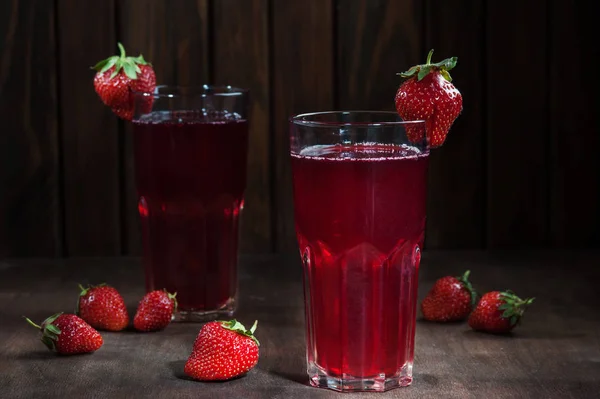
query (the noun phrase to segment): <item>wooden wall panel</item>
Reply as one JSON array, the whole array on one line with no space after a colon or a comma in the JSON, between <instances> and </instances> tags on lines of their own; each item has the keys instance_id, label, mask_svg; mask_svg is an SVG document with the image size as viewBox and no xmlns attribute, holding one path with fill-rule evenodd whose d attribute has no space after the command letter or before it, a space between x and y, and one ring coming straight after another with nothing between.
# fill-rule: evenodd
<instances>
[{"instance_id":1,"label":"wooden wall panel","mask_svg":"<svg viewBox=\"0 0 600 399\"><path fill-rule=\"evenodd\" d=\"M250 135L248 155L248 170L244 209L241 224L241 236L240 251L245 252L268 252L272 250L271 188L270 183L271 172L270 97L269 41L268 0L221 0L213 3L214 29L213 41L214 51L213 66L215 84L228 84L249 89L251 105L250 116Z\"/></svg>"},{"instance_id":2,"label":"wooden wall panel","mask_svg":"<svg viewBox=\"0 0 600 399\"><path fill-rule=\"evenodd\" d=\"M2 123L0 138L0 257L39 257L58 256L62 254L61 210L59 203L59 186L58 173L59 167L58 146L55 13L54 2L41 0L14 0L0 2L0 112Z\"/></svg>"},{"instance_id":3,"label":"wooden wall panel","mask_svg":"<svg viewBox=\"0 0 600 399\"><path fill-rule=\"evenodd\" d=\"M600 247L600 158L597 153L600 146L600 120L597 113L600 108L599 86L595 68L589 69L585 66L598 63L600 52L600 45L593 32L597 19L593 3L571 0L551 2L550 27L551 52L549 62L551 76L549 82L551 94L550 113L552 191L551 196L552 201L550 214L551 226L551 245L559 247Z\"/></svg>"},{"instance_id":4,"label":"wooden wall panel","mask_svg":"<svg viewBox=\"0 0 600 399\"><path fill-rule=\"evenodd\" d=\"M387 0L337 0L337 70L335 74L337 81L337 108L345 110L361 109L372 110L395 110L394 97L401 80L396 74L421 61L423 44L423 2L418 0L405 1Z\"/></svg>"},{"instance_id":5,"label":"wooden wall panel","mask_svg":"<svg viewBox=\"0 0 600 399\"><path fill-rule=\"evenodd\" d=\"M480 1L474 0L464 1L459 8L455 3L430 0L427 4L426 21L426 47L418 62L423 63L430 48L435 48L434 61L440 61L446 57L458 56L458 65L451 73L453 81L463 96L463 111L453 126L443 147L431 151L428 187L428 219L425 243L426 248L483 248L485 243L486 195L486 169L485 165L486 133L484 114L485 108L485 61L483 56L485 43L484 9Z\"/></svg>"},{"instance_id":6,"label":"wooden wall panel","mask_svg":"<svg viewBox=\"0 0 600 399\"><path fill-rule=\"evenodd\" d=\"M548 105L549 83L548 69L547 2L543 0L533 0L520 3L518 7L509 7L499 2L487 2L486 85L487 141L487 246L491 248L506 247L538 247L547 244L548 219L548 173L547 140L549 136Z\"/></svg>"},{"instance_id":7,"label":"wooden wall panel","mask_svg":"<svg viewBox=\"0 0 600 399\"><path fill-rule=\"evenodd\" d=\"M334 42L333 7L332 0L306 2L301 0L278 1L272 0L273 89L274 89L273 122L275 170L274 185L276 218L275 243L277 250L295 250L297 246L295 239L289 148L289 118L297 113L330 110L334 107Z\"/></svg>"},{"instance_id":8,"label":"wooden wall panel","mask_svg":"<svg viewBox=\"0 0 600 399\"><path fill-rule=\"evenodd\" d=\"M209 13L207 0L180 0L176 2L168 2L160 0L125 0L117 3L119 37L131 54L142 53L146 60L150 61L154 67L158 84L181 85L200 85L210 82L209 35ZM137 196L135 190L131 133L130 126L126 124L123 144L125 163L124 180L124 197L126 213L125 220L126 241L124 245L124 253L137 255L141 253L141 239L137 209Z\"/></svg>"},{"instance_id":9,"label":"wooden wall panel","mask_svg":"<svg viewBox=\"0 0 600 399\"><path fill-rule=\"evenodd\" d=\"M77 0L58 0L58 29L60 114L63 164L66 255L71 256L118 256L121 251L120 197L119 176L119 137L117 117L102 103L95 93L92 84L95 71L88 68L117 51L115 32L115 12L113 0L87 3Z\"/></svg>"},{"instance_id":10,"label":"wooden wall panel","mask_svg":"<svg viewBox=\"0 0 600 399\"><path fill-rule=\"evenodd\" d=\"M100 59L116 53L119 39L132 55L142 53L154 64L159 84L196 85L206 83L227 83L250 88L252 101L247 200L242 225L242 252L288 251L296 249L288 140L288 118L296 113L337 109L393 109L393 96L401 80L394 74L424 60L429 48L435 48L435 59L456 55L460 61L452 75L464 98L464 109L444 146L431 152L426 248L600 247L600 159L595 153L600 144L600 128L596 112L600 107L593 70L600 48L595 38L594 1L551 1L533 0L512 8L500 3L468 0L460 5L430 0L331 0L306 2L298 0L109 0L92 4L70 0L7 0L0 3L0 113L3 128L0 137L0 257L139 255L141 247L134 180L130 125L117 120L97 99L92 86L93 72L87 68Z\"/></svg>"}]
</instances>

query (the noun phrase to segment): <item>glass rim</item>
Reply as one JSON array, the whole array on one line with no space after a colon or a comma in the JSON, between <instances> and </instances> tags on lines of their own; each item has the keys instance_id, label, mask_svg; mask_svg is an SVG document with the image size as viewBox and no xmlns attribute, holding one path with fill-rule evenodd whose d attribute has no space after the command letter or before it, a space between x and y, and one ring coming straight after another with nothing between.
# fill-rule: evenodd
<instances>
[{"instance_id":1,"label":"glass rim","mask_svg":"<svg viewBox=\"0 0 600 399\"><path fill-rule=\"evenodd\" d=\"M309 119L309 118L322 115L333 115L337 114L341 115L348 114L360 114L377 115L393 117L396 119L400 118L397 112L390 111L349 110L351 111L327 111L304 113L296 115L290 118L290 122L296 125L312 127L321 127L326 128L352 126L353 127L366 127L389 126L396 126L417 125L424 124L426 120L416 120L412 121L396 120L368 122L359 121L353 122L331 121L322 121Z\"/></svg>"},{"instance_id":2,"label":"glass rim","mask_svg":"<svg viewBox=\"0 0 600 399\"><path fill-rule=\"evenodd\" d=\"M154 92L148 92L138 91L131 89L131 93L135 96L159 98L201 97L241 97L248 94L249 90L229 85L215 85L205 84L203 85L191 85L187 86L181 85L157 85L154 90ZM164 89L164 93L160 91Z\"/></svg>"}]
</instances>

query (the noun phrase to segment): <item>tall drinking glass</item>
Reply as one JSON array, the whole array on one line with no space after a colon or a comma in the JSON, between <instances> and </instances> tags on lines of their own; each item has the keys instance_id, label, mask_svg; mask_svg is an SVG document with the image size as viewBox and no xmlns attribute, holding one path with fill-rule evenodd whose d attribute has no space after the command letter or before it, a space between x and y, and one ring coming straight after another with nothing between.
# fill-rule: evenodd
<instances>
[{"instance_id":1,"label":"tall drinking glass","mask_svg":"<svg viewBox=\"0 0 600 399\"><path fill-rule=\"evenodd\" d=\"M134 93L136 106L133 121L133 133L135 172L143 245L143 258L147 291L162 289L177 293L178 309L174 320L199 321L223 314L231 316L236 308L237 282L238 221L244 203L248 134L247 107L247 91L238 88L205 86L197 88L160 86L152 93Z\"/></svg>"},{"instance_id":2,"label":"tall drinking glass","mask_svg":"<svg viewBox=\"0 0 600 399\"><path fill-rule=\"evenodd\" d=\"M291 145L296 231L304 272L308 375L312 385L342 391L383 391L396 387L409 385L412 380L418 269L425 228L426 180L429 151L425 137L424 121L402 122L397 114L390 112L325 112L299 115L291 119Z\"/></svg>"}]
</instances>

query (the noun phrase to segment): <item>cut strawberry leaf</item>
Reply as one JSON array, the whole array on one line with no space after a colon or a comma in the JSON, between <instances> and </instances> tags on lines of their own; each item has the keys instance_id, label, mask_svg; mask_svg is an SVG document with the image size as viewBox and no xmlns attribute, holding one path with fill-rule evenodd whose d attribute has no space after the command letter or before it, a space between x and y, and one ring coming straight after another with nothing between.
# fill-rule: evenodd
<instances>
[{"instance_id":1,"label":"cut strawberry leaf","mask_svg":"<svg viewBox=\"0 0 600 399\"><path fill-rule=\"evenodd\" d=\"M54 325L51 324L46 326L46 330L47 330L52 333L58 335L61 333L61 330L57 327Z\"/></svg>"},{"instance_id":2,"label":"cut strawberry leaf","mask_svg":"<svg viewBox=\"0 0 600 399\"><path fill-rule=\"evenodd\" d=\"M123 65L123 69L125 73L129 78L133 80L137 79L137 75L135 67L132 63L126 62L124 62Z\"/></svg>"},{"instance_id":3,"label":"cut strawberry leaf","mask_svg":"<svg viewBox=\"0 0 600 399\"><path fill-rule=\"evenodd\" d=\"M430 73L431 69L431 67L427 66L422 66L419 71L417 77L417 78L419 81L423 79L426 75Z\"/></svg>"},{"instance_id":4,"label":"cut strawberry leaf","mask_svg":"<svg viewBox=\"0 0 600 399\"><path fill-rule=\"evenodd\" d=\"M446 80L451 82L452 80L452 79L449 73L446 69L441 69L440 72L441 74Z\"/></svg>"},{"instance_id":5,"label":"cut strawberry leaf","mask_svg":"<svg viewBox=\"0 0 600 399\"><path fill-rule=\"evenodd\" d=\"M115 65L119 58L118 56L115 56L108 58L107 61L104 66L102 66L99 72L102 73L106 72L108 70Z\"/></svg>"}]
</instances>

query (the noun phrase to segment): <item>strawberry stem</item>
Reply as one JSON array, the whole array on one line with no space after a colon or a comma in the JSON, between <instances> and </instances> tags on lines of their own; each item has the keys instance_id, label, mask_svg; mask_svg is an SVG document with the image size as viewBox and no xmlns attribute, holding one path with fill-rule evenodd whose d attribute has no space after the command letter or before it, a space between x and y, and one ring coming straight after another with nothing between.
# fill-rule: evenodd
<instances>
[{"instance_id":1,"label":"strawberry stem","mask_svg":"<svg viewBox=\"0 0 600 399\"><path fill-rule=\"evenodd\" d=\"M22 317L32 326L36 328L41 330L41 326L36 324L37 323L35 323L30 319L24 316Z\"/></svg>"},{"instance_id":2,"label":"strawberry stem","mask_svg":"<svg viewBox=\"0 0 600 399\"><path fill-rule=\"evenodd\" d=\"M120 56L123 60L126 56L126 52L123 45L119 42L117 44L120 51Z\"/></svg>"},{"instance_id":3,"label":"strawberry stem","mask_svg":"<svg viewBox=\"0 0 600 399\"><path fill-rule=\"evenodd\" d=\"M430 65L431 63L432 56L434 51L434 49L431 49L428 54L426 62L426 65Z\"/></svg>"},{"instance_id":4,"label":"strawberry stem","mask_svg":"<svg viewBox=\"0 0 600 399\"><path fill-rule=\"evenodd\" d=\"M255 331L257 327L258 321L259 320L255 320L254 324L253 325L250 329L251 334L253 334Z\"/></svg>"}]
</instances>

